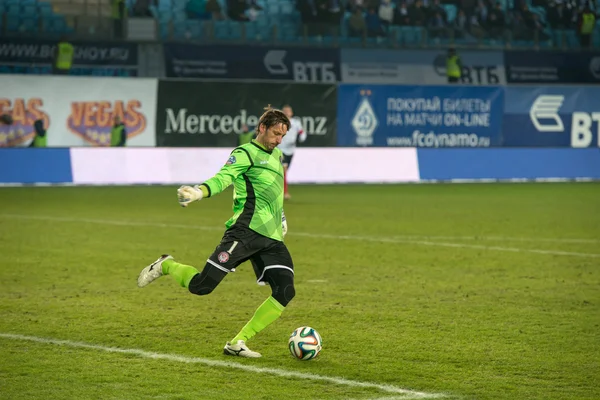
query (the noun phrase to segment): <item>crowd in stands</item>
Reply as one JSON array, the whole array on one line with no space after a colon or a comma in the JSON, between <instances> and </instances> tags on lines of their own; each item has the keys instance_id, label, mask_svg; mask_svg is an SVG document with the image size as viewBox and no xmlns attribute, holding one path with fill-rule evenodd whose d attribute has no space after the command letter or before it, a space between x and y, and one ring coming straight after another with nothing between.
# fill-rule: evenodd
<instances>
[{"instance_id":1,"label":"crowd in stands","mask_svg":"<svg viewBox=\"0 0 600 400\"><path fill-rule=\"evenodd\" d=\"M595 15L595 4L586 0L446 0L442 4L440 0L295 0L294 4L303 24L309 28L308 35L326 35L338 33L342 23L349 37L386 37L393 26L425 27L430 37L478 40L485 38L502 40L506 39L519 40L546 40L550 38L550 29L574 29L579 32L583 23L582 15L587 10ZM251 21L260 16L264 9L257 0L207 0L191 0L188 4L188 13L199 15L205 12L210 13L213 19L228 19L236 21Z\"/></svg>"},{"instance_id":2,"label":"crowd in stands","mask_svg":"<svg viewBox=\"0 0 600 400\"><path fill-rule=\"evenodd\" d=\"M343 21L340 14L346 12L350 14L347 21L350 36L366 35L370 37L385 36L390 26L410 26L425 27L432 36L447 37L452 35L456 38L481 38L485 37L502 39L509 31L513 39L532 40L536 36L541 40L548 39L547 28L562 29L577 29L582 25L581 16L587 6L593 12L595 5L584 0L536 0L531 4L536 7L536 12L532 11L525 0L514 0L513 5L487 0L457 0L450 9L438 0L348 0L344 5L336 0L297 0L296 5L302 16L302 21L306 24L336 24ZM457 9L455 15L449 15L448 10Z\"/></svg>"}]
</instances>

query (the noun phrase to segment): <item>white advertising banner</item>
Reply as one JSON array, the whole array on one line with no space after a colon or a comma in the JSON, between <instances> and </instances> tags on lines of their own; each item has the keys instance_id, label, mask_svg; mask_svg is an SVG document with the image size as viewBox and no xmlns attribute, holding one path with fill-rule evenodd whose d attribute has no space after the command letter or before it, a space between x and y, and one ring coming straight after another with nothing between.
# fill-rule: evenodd
<instances>
[{"instance_id":1,"label":"white advertising banner","mask_svg":"<svg viewBox=\"0 0 600 400\"><path fill-rule=\"evenodd\" d=\"M112 128L117 117L123 122L127 133L127 146L156 146L155 124L157 85L157 79L127 78L72 77L15 75L0 75L0 115L9 114L13 121L12 125L0 125L0 147L16 147L29 145L35 136L34 121L43 121L46 132L47 147L109 146Z\"/></svg>"},{"instance_id":2,"label":"white advertising banner","mask_svg":"<svg viewBox=\"0 0 600 400\"><path fill-rule=\"evenodd\" d=\"M227 160L232 149L222 148L189 148L97 149L75 148L70 151L73 176L73 183L78 184L163 184L200 183L216 174ZM416 148L408 148L373 149L367 148L299 148L294 156L293 165L289 172L289 183L387 183L416 182L420 179Z\"/></svg>"}]
</instances>

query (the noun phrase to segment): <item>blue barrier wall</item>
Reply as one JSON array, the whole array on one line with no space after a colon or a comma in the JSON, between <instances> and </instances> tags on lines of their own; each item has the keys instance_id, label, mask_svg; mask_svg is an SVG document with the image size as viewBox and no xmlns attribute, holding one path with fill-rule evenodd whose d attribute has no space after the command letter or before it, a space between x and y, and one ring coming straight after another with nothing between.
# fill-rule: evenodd
<instances>
[{"instance_id":1,"label":"blue barrier wall","mask_svg":"<svg viewBox=\"0 0 600 400\"><path fill-rule=\"evenodd\" d=\"M466 179L472 180L491 179L538 179L559 178L566 179L585 178L600 179L600 149L541 149L418 149L418 162L421 180L443 180Z\"/></svg>"},{"instance_id":2,"label":"blue barrier wall","mask_svg":"<svg viewBox=\"0 0 600 400\"><path fill-rule=\"evenodd\" d=\"M73 181L70 153L70 149L42 149L24 148L0 149L0 183L68 183Z\"/></svg>"},{"instance_id":3,"label":"blue barrier wall","mask_svg":"<svg viewBox=\"0 0 600 400\"><path fill-rule=\"evenodd\" d=\"M450 149L380 148L362 149L300 148L295 156L302 167L290 175L290 183L346 183L351 182L392 183L428 181L479 180L534 180L555 178L570 180L580 178L600 180L600 149L539 148L535 149ZM0 184L26 183L123 184L165 184L182 183L212 175L222 166L229 154L229 149L193 148L179 149L153 148L139 149L75 148L70 149L0 149ZM344 160L351 160L349 165L343 164Z\"/></svg>"}]
</instances>

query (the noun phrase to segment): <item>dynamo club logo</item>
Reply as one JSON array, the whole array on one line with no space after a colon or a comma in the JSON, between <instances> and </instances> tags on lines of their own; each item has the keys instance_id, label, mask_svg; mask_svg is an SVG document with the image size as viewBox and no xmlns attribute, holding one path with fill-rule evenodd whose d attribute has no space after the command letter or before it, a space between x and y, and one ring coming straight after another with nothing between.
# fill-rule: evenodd
<instances>
[{"instance_id":1,"label":"dynamo club logo","mask_svg":"<svg viewBox=\"0 0 600 400\"><path fill-rule=\"evenodd\" d=\"M363 97L351 122L352 127L357 136L356 140L356 144L365 146L373 144L373 135L378 125L378 121L375 113L367 96L371 94L371 90L361 90L360 95L366 97Z\"/></svg>"}]
</instances>

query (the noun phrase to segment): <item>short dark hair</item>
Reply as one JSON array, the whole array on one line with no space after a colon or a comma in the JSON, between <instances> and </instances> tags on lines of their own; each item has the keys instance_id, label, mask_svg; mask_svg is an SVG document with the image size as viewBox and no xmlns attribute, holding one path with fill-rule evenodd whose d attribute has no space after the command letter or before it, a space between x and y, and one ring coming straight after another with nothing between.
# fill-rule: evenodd
<instances>
[{"instance_id":1,"label":"short dark hair","mask_svg":"<svg viewBox=\"0 0 600 400\"><path fill-rule=\"evenodd\" d=\"M291 124L288 118L282 110L276 109L269 104L268 106L264 108L265 112L261 116L259 120L256 128L256 132L259 133L260 131L259 129L262 124L265 128L266 131L270 128L279 124L284 124L288 131Z\"/></svg>"}]
</instances>

